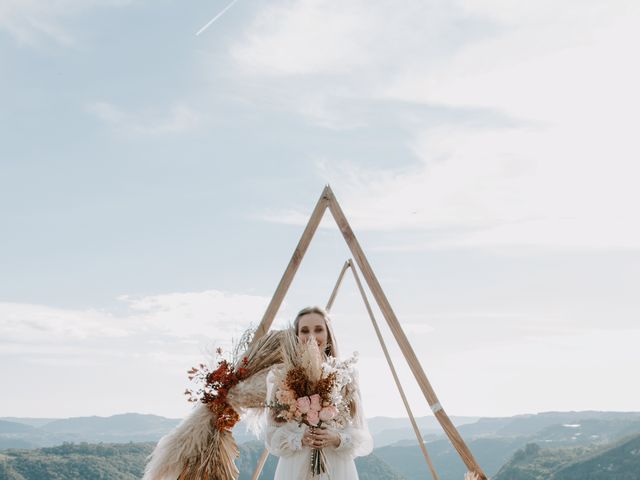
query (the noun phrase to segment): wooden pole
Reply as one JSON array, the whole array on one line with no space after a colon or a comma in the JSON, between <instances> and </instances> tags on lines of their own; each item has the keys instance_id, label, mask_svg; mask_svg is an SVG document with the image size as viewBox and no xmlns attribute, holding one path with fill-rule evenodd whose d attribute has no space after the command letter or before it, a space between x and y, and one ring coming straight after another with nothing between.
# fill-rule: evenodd
<instances>
[{"instance_id":1,"label":"wooden pole","mask_svg":"<svg viewBox=\"0 0 640 480\"><path fill-rule=\"evenodd\" d=\"M352 260L348 260L348 264L353 274L355 281L364 303L368 314L384 354L396 385L408 415L419 445L431 474L434 480L439 480L439 477L433 465L426 448L425 443L411 409L387 348L365 292L356 269L352 264Z\"/></svg>"},{"instance_id":2,"label":"wooden pole","mask_svg":"<svg viewBox=\"0 0 640 480\"><path fill-rule=\"evenodd\" d=\"M268 450L265 448L262 453L258 461L252 477L252 480L258 480L259 477L263 469L269 454Z\"/></svg>"},{"instance_id":3,"label":"wooden pole","mask_svg":"<svg viewBox=\"0 0 640 480\"><path fill-rule=\"evenodd\" d=\"M302 260L317 228L327 207L328 197L330 190L328 184L324 189L312 213L309 221L294 251L291 259L283 275L255 333L252 342L256 341L268 332L279 308L288 290Z\"/></svg>"},{"instance_id":4,"label":"wooden pole","mask_svg":"<svg viewBox=\"0 0 640 480\"><path fill-rule=\"evenodd\" d=\"M416 355L400 325L398 320L371 267L331 189L327 186L324 191L328 197L328 206L365 279L397 342L428 403L454 447L469 470L480 476L480 480L487 480L486 476L443 409Z\"/></svg>"},{"instance_id":5,"label":"wooden pole","mask_svg":"<svg viewBox=\"0 0 640 480\"><path fill-rule=\"evenodd\" d=\"M347 260L343 266L330 297L326 305L325 309L328 313L332 307L340 287L346 271L351 265L351 261Z\"/></svg>"}]
</instances>

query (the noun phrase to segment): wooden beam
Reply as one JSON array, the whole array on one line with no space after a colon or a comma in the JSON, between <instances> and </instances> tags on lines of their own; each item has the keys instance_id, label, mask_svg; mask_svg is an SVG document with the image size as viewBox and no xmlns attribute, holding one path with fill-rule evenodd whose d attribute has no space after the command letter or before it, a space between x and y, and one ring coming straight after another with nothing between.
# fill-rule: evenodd
<instances>
[{"instance_id":1,"label":"wooden beam","mask_svg":"<svg viewBox=\"0 0 640 480\"><path fill-rule=\"evenodd\" d=\"M346 260L339 275L333 290L327 303L325 309L328 312L330 312L340 287L346 271L351 265L351 260Z\"/></svg>"},{"instance_id":2,"label":"wooden beam","mask_svg":"<svg viewBox=\"0 0 640 480\"><path fill-rule=\"evenodd\" d=\"M424 396L454 447L469 470L479 475L482 480L486 480L486 476L459 434L457 430L444 411L424 371L376 277L356 237L330 188L326 186L323 194L328 195L328 206L368 285L370 290L386 320Z\"/></svg>"},{"instance_id":3,"label":"wooden beam","mask_svg":"<svg viewBox=\"0 0 640 480\"><path fill-rule=\"evenodd\" d=\"M287 267L277 287L273 297L256 331L253 342L267 333L286 294L326 209L329 208L370 289L392 332L424 396L454 447L469 470L475 473L483 480L487 478L441 405L397 318L349 224L328 184L324 189L316 205ZM335 288L337 290L341 278ZM329 307L333 301L331 297Z\"/></svg>"},{"instance_id":4,"label":"wooden beam","mask_svg":"<svg viewBox=\"0 0 640 480\"><path fill-rule=\"evenodd\" d=\"M297 271L310 243L327 207L330 189L328 184L324 189L312 213L309 221L295 249L288 265L265 312L261 321L257 328L252 341L254 342L260 338L268 332Z\"/></svg>"},{"instance_id":5,"label":"wooden beam","mask_svg":"<svg viewBox=\"0 0 640 480\"><path fill-rule=\"evenodd\" d=\"M252 477L252 480L258 480L262 471L267 460L269 455L269 451L265 448L262 453L258 461Z\"/></svg>"},{"instance_id":6,"label":"wooden beam","mask_svg":"<svg viewBox=\"0 0 640 480\"><path fill-rule=\"evenodd\" d=\"M425 445L425 443L414 416L395 368L383 337L370 305L369 301L356 269L353 265L351 260L347 260L352 272L357 286L374 329L377 337L386 359L396 385L406 410L415 435L433 479L438 480L440 479L433 465Z\"/></svg>"}]
</instances>

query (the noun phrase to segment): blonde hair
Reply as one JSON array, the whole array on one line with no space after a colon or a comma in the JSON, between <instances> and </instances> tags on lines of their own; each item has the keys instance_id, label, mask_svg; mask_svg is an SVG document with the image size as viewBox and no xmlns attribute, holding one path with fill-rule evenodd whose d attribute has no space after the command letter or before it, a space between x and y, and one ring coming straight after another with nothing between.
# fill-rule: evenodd
<instances>
[{"instance_id":1,"label":"blonde hair","mask_svg":"<svg viewBox=\"0 0 640 480\"><path fill-rule=\"evenodd\" d=\"M327 311L323 308L319 306L308 306L298 312L293 323L293 327L296 337L299 333L299 322L301 317L305 315L315 313L321 315L324 319L327 330L327 345L325 349L325 354L335 357L338 357L338 350L335 335L332 327L331 320Z\"/></svg>"}]
</instances>

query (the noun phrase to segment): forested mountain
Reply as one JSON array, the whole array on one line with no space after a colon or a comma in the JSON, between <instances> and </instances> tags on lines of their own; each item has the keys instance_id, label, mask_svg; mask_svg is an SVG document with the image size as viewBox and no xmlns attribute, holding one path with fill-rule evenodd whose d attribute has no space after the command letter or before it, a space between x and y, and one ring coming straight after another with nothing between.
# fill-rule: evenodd
<instances>
[{"instance_id":1,"label":"forested mountain","mask_svg":"<svg viewBox=\"0 0 640 480\"><path fill-rule=\"evenodd\" d=\"M101 442L110 443L145 442L155 442L178 424L179 420L158 416L129 413L107 417L77 417L65 419L30 419L10 418L0 419L0 449L15 448L31 448L55 446L64 443L78 443L82 442L95 443Z\"/></svg>"},{"instance_id":2,"label":"forested mountain","mask_svg":"<svg viewBox=\"0 0 640 480\"><path fill-rule=\"evenodd\" d=\"M65 419L23 419L12 417L0 418L0 449L15 448L35 448L59 445L65 442L114 443L157 441L177 425L181 420L151 415L129 413L107 417L77 417ZM369 420L369 426L377 446L383 446L407 439L415 439L413 431L407 418L374 417ZM431 436L441 435L441 428L434 417L420 417L416 419L423 434ZM255 440L254 436L248 432L244 424L241 422L234 430L234 435L239 443ZM477 417L452 417L453 424L460 425L477 421Z\"/></svg>"},{"instance_id":3,"label":"forested mountain","mask_svg":"<svg viewBox=\"0 0 640 480\"><path fill-rule=\"evenodd\" d=\"M127 444L65 444L61 446L31 450L9 450L0 454L0 480L139 480L143 473L145 460L153 448L154 443L131 443ZM375 455L371 455L357 461L357 465L361 480L405 480ZM240 458L236 463L240 471L239 480L250 480L264 445L259 442L251 442L240 446ZM273 478L277 459L270 456L260 478L264 480Z\"/></svg>"},{"instance_id":4,"label":"forested mountain","mask_svg":"<svg viewBox=\"0 0 640 480\"><path fill-rule=\"evenodd\" d=\"M537 436L546 442L553 439L548 438L549 433L555 430L561 434L554 439L563 441L574 436L573 434L582 431L581 435L596 434L605 442L617 437L627 429L635 430L640 428L640 413L634 412L613 412L582 411L578 412L547 412L501 418L481 418L476 422L463 425L458 429L464 438L477 437L517 437L522 436L533 437ZM572 427L583 429L578 431L571 431ZM593 427L589 433L584 430Z\"/></svg>"},{"instance_id":5,"label":"forested mountain","mask_svg":"<svg viewBox=\"0 0 640 480\"><path fill-rule=\"evenodd\" d=\"M368 426L377 447L381 447L397 443L404 440L415 441L415 434L408 418L375 417L368 419ZM416 422L423 436L428 439L435 438L442 435L442 428L434 416L432 416L416 417ZM471 417L453 416L449 418L456 427L472 424L478 421L480 417Z\"/></svg>"},{"instance_id":6,"label":"forested mountain","mask_svg":"<svg viewBox=\"0 0 640 480\"><path fill-rule=\"evenodd\" d=\"M30 433L36 430L35 428L21 423L10 421L0 420L0 433L12 434L25 433Z\"/></svg>"},{"instance_id":7,"label":"forested mountain","mask_svg":"<svg viewBox=\"0 0 640 480\"><path fill-rule=\"evenodd\" d=\"M104 444L100 445L82 444L65 444L60 446L35 450L8 450L0 454L0 480L139 480L142 475L145 459L153 448L153 443L139 444L130 444Z\"/></svg>"},{"instance_id":8,"label":"forested mountain","mask_svg":"<svg viewBox=\"0 0 640 480\"><path fill-rule=\"evenodd\" d=\"M625 435L640 431L640 413L594 412L550 412L533 415L522 415L500 418L450 417L466 440L485 438L527 438L529 442L572 444L576 442L595 442L606 443ZM79 417L64 419L46 419L5 417L0 419L0 449L15 448L35 448L59 445L65 442L116 443L156 441L178 424L180 420L151 415L130 413L106 417ZM389 445L401 446L415 444L416 440L408 419L404 418L375 417L367 420L377 448ZM437 441L444 438L441 427L433 417L420 417L416 420L426 441ZM234 430L234 435L240 444L255 439L241 422ZM515 441L514 451L527 442Z\"/></svg>"},{"instance_id":9,"label":"forested mountain","mask_svg":"<svg viewBox=\"0 0 640 480\"><path fill-rule=\"evenodd\" d=\"M153 443L131 443L127 444L65 444L61 446L31 450L7 450L0 454L0 480L131 480L141 478L146 458L153 449ZM537 444L529 444L516 452L503 468L494 476L493 480L638 480L640 469L640 434L608 447L584 446L541 449ZM390 454L383 447L367 457L359 458L356 462L361 480L404 480L429 478L422 458L415 459L411 447L396 447L394 461L407 468L400 470L391 466L382 459ZM264 446L259 441L240 445L241 456L237 462L240 473L239 480L249 480ZM464 468L459 461L440 463L438 450L430 449L442 480L463 479ZM277 459L270 456L260 478L264 480L273 478ZM475 452L478 458L488 453L476 448ZM480 461L488 472L489 465ZM492 450L496 444L486 444Z\"/></svg>"},{"instance_id":10,"label":"forested mountain","mask_svg":"<svg viewBox=\"0 0 640 480\"><path fill-rule=\"evenodd\" d=\"M374 453L408 480L422 480L426 478L430 478L430 474L421 451L416 443L412 445L392 445L376 449ZM502 438L482 439L468 440L466 442L478 462L489 475L493 474L508 460L517 449L522 447L525 443L523 439ZM446 438L435 441L427 442L426 447L437 472L442 480L459 480L463 478L466 471L465 466Z\"/></svg>"},{"instance_id":11,"label":"forested mountain","mask_svg":"<svg viewBox=\"0 0 640 480\"><path fill-rule=\"evenodd\" d=\"M563 480L598 478L611 479L601 471L614 472L618 464L626 468L636 468L635 460L640 449L630 440L617 444L625 437L640 435L640 413L585 412L549 412L535 415L522 415L506 418L458 419L462 435L474 455L487 474L500 480L544 479ZM16 418L0 419L0 480L57 479L116 479L139 478L147 455L156 441L175 426L179 421L151 415L126 414L109 417L89 417L42 421L30 418L24 425ZM421 480L430 476L413 433L407 426L407 420L378 417L369 421L376 445L373 455L357 460L361 480L385 479L394 480ZM465 467L447 439L434 426L434 420L424 417L420 422L428 450L442 480L459 480L464 477ZM263 448L240 424L233 432L243 453L237 463L241 473L240 480L249 480L255 464ZM40 442L59 442L66 441L75 443L49 448L22 450L16 448L32 448ZM271 456L265 466L263 478L272 478L277 460ZM147 443L124 443L141 438L153 440ZM600 472L600 477L585 476L589 471ZM627 480L623 472L618 472L619 478ZM89 444L81 444L81 439L89 439Z\"/></svg>"},{"instance_id":12,"label":"forested mountain","mask_svg":"<svg viewBox=\"0 0 640 480\"><path fill-rule=\"evenodd\" d=\"M595 480L599 479L616 480L638 480L640 477L640 435L631 438L603 451L592 455L578 462L562 467L554 476L554 480Z\"/></svg>"},{"instance_id":13,"label":"forested mountain","mask_svg":"<svg viewBox=\"0 0 640 480\"><path fill-rule=\"evenodd\" d=\"M630 434L640 434L640 415L636 413L598 412L551 412L534 415L524 415L508 418L490 419L481 419L475 423L464 425L458 429L478 462L489 476L493 477L505 463L509 461L516 452L530 443L536 443L547 448L554 447L553 454L578 457L589 454L592 450L607 446ZM429 474L424 460L415 440L408 440L376 449L376 454L393 468L409 480L428 478ZM427 438L426 447L442 480L454 480L463 478L466 468L446 438ZM573 447L573 450L559 450L563 447ZM548 478L543 475L548 472L543 472L541 478ZM640 473L636 479L640 480Z\"/></svg>"},{"instance_id":14,"label":"forested mountain","mask_svg":"<svg viewBox=\"0 0 640 480\"><path fill-rule=\"evenodd\" d=\"M556 448L542 448L536 444L528 444L522 449L517 451L509 462L503 466L493 480L638 480L640 476L640 434L611 445L604 447L589 446Z\"/></svg>"}]
</instances>

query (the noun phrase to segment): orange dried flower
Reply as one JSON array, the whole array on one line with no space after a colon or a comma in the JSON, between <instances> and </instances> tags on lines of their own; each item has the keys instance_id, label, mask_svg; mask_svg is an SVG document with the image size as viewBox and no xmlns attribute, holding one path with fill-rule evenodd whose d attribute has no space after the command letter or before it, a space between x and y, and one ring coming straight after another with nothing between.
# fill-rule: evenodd
<instances>
[{"instance_id":1,"label":"orange dried flower","mask_svg":"<svg viewBox=\"0 0 640 480\"><path fill-rule=\"evenodd\" d=\"M333 372L325 377L320 379L317 383L315 388L315 392L321 396L323 402L329 402L331 398L331 392L333 385L336 380L336 374L337 373Z\"/></svg>"},{"instance_id":2,"label":"orange dried flower","mask_svg":"<svg viewBox=\"0 0 640 480\"><path fill-rule=\"evenodd\" d=\"M299 366L291 369L287 372L285 380L285 385L296 394L297 397L301 397L309 395L312 393L312 386L306 375L305 369Z\"/></svg>"},{"instance_id":3,"label":"orange dried flower","mask_svg":"<svg viewBox=\"0 0 640 480\"><path fill-rule=\"evenodd\" d=\"M201 401L216 415L215 427L220 430L231 430L240 419L239 415L226 401L229 390L241 381L249 376L248 360L245 356L242 362L242 366L237 369L225 359L219 360L215 370L211 371L201 363L199 368L193 368L188 371L190 380L195 380L202 384L197 392L187 389L184 394L190 396L189 401L194 402ZM223 349L218 348L216 352L221 355Z\"/></svg>"}]
</instances>

